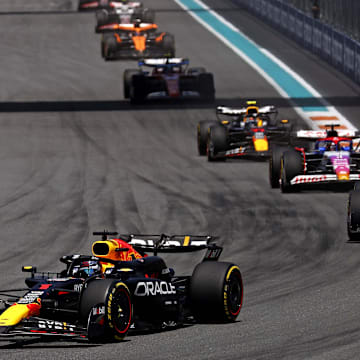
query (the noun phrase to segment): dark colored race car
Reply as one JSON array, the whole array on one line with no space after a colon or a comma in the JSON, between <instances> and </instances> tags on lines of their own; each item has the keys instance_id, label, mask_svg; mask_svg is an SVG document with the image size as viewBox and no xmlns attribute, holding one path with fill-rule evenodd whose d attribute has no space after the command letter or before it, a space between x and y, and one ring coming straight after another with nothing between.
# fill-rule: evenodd
<instances>
[{"instance_id":1,"label":"dark colored race car","mask_svg":"<svg viewBox=\"0 0 360 360\"><path fill-rule=\"evenodd\" d=\"M350 192L348 200L347 224L348 237L350 241L355 241L360 242L360 187L360 183L355 183L354 189Z\"/></svg>"},{"instance_id":2,"label":"dark colored race car","mask_svg":"<svg viewBox=\"0 0 360 360\"><path fill-rule=\"evenodd\" d=\"M140 8L144 5L141 2L125 0L119 0L115 1L109 0L79 0L79 4L78 7L79 11L92 11L102 9L109 9L120 8L124 5L126 5L132 8Z\"/></svg>"},{"instance_id":3,"label":"dark colored race car","mask_svg":"<svg viewBox=\"0 0 360 360\"><path fill-rule=\"evenodd\" d=\"M199 122L197 129L197 135L198 151L200 155L207 155L209 161L244 158L257 159L268 158L270 155L270 150L273 144L277 143L279 144L288 143L291 129L291 125L289 121L284 119L279 121L277 118L278 112L274 106L258 107L255 101L248 101L246 107L238 108L232 108L220 106L216 109L218 120L206 121Z\"/></svg>"},{"instance_id":4,"label":"dark colored race car","mask_svg":"<svg viewBox=\"0 0 360 360\"><path fill-rule=\"evenodd\" d=\"M298 191L302 188L311 188L317 185L322 185L328 187L332 184L336 186L351 186L356 181L360 181L360 161L359 144L354 145L353 138L359 137L356 131L348 130L334 130L339 125L328 125L329 129L316 131L306 130L297 131L296 138L306 140L309 145L290 148L274 148L269 163L269 174L271 187L275 188L280 187L282 192L287 192Z\"/></svg>"},{"instance_id":5,"label":"dark colored race car","mask_svg":"<svg viewBox=\"0 0 360 360\"><path fill-rule=\"evenodd\" d=\"M138 21L132 24L117 24L103 25L98 27L99 32L103 33L101 43L101 51L102 57L106 60L129 59L135 59L165 57L175 57L175 41L173 35L165 32L159 32L156 24L142 23Z\"/></svg>"},{"instance_id":6,"label":"dark colored race car","mask_svg":"<svg viewBox=\"0 0 360 360\"><path fill-rule=\"evenodd\" d=\"M130 24L135 22L137 19L144 23L155 23L155 12L150 9L141 7L137 8L131 7L127 4L120 7L115 8L98 10L95 15L97 22L95 29L96 34L97 33L101 32L101 26L105 25Z\"/></svg>"},{"instance_id":7,"label":"dark colored race car","mask_svg":"<svg viewBox=\"0 0 360 360\"><path fill-rule=\"evenodd\" d=\"M194 97L206 101L214 101L215 95L215 91L213 74L207 72L204 68L200 67L188 68L189 60L181 58L160 58L158 59L146 59L138 62L139 69L127 69L124 73L124 98L130 98L131 103L141 103L149 96L177 98L182 97ZM148 67L152 69L152 72L145 71L142 67Z\"/></svg>"},{"instance_id":8,"label":"dark colored race car","mask_svg":"<svg viewBox=\"0 0 360 360\"><path fill-rule=\"evenodd\" d=\"M74 255L64 256L59 260L67 266L61 273L39 272L33 266L24 266L22 270L32 273L25 281L27 289L0 290L3 307L0 316L0 340L16 339L23 336L73 338L86 338L92 341L107 341L122 340L131 328L137 330L161 329L168 326L180 326L187 323L200 322L234 322L242 308L243 294L243 284L239 267L235 264L217 261L223 249L211 242L212 236L122 235L112 240L107 236L114 236L118 233L101 232L93 234L102 236L102 240L93 242L91 255ZM156 254L163 252L170 253L192 252L205 249L205 258L195 268L191 276L177 276L172 268L168 268L163 259ZM17 292L23 292L20 296L13 295ZM153 256L147 256L146 252L152 252Z\"/></svg>"}]
</instances>

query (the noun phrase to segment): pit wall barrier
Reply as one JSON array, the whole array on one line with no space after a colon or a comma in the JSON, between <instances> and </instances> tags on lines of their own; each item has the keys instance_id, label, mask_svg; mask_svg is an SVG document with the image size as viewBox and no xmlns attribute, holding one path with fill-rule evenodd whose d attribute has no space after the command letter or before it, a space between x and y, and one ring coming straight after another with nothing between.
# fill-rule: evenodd
<instances>
[{"instance_id":1,"label":"pit wall barrier","mask_svg":"<svg viewBox=\"0 0 360 360\"><path fill-rule=\"evenodd\" d=\"M278 0L232 0L237 4L246 9L282 32L310 51L322 58L337 69L341 71L357 83L360 84L360 43L328 25L307 15L293 7Z\"/></svg>"}]
</instances>

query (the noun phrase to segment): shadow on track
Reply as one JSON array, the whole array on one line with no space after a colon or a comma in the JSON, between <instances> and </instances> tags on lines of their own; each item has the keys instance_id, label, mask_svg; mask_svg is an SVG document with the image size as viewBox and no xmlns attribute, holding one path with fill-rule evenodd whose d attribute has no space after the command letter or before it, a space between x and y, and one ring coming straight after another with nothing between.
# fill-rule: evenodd
<instances>
[{"instance_id":1,"label":"shadow on track","mask_svg":"<svg viewBox=\"0 0 360 360\"><path fill-rule=\"evenodd\" d=\"M280 108L292 108L294 102L301 107L318 107L319 101L324 100L334 106L343 106L354 107L359 105L360 97L340 97L318 98L308 98L286 99L278 97L258 98L255 96L250 96L245 99L235 98L217 98L215 103L207 103L196 100L182 99L175 100L171 99L163 99L149 100L140 105L132 105L129 101L123 100L96 100L98 101L86 100L52 101L22 101L0 102L0 113L45 112L76 112L99 111L119 111L142 110L169 110L176 109L183 110L184 108L191 109L215 109L215 105L236 106L243 106L246 99L256 99L260 105L274 105Z\"/></svg>"}]
</instances>

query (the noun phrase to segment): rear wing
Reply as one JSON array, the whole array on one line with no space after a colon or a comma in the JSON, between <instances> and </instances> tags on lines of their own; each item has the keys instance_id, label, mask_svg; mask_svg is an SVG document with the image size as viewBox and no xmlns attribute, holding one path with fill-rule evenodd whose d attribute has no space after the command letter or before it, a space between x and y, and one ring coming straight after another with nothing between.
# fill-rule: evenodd
<instances>
[{"instance_id":1,"label":"rear wing","mask_svg":"<svg viewBox=\"0 0 360 360\"><path fill-rule=\"evenodd\" d=\"M216 109L216 113L222 115L230 115L228 116L241 115L246 114L247 110L247 107L239 108L234 108L222 106L218 106ZM259 115L264 114L277 114L278 112L275 106L269 105L259 108L258 113Z\"/></svg>"},{"instance_id":2,"label":"rear wing","mask_svg":"<svg viewBox=\"0 0 360 360\"><path fill-rule=\"evenodd\" d=\"M113 24L108 24L102 25L97 27L97 32L102 33L102 32L127 31L131 31L144 32L149 30L153 30L157 29L157 25L155 24L147 23L143 23L139 24L136 26L133 24L121 24L111 23Z\"/></svg>"},{"instance_id":3,"label":"rear wing","mask_svg":"<svg viewBox=\"0 0 360 360\"><path fill-rule=\"evenodd\" d=\"M222 252L223 248L211 241L217 240L217 237L206 235L177 235L155 234L119 234L116 232L110 232L106 231L100 232L94 232L93 234L97 236L102 236L102 240L107 240L107 236L116 236L120 239L125 241L135 249L141 253L153 253L155 256L159 253L182 253L193 252L203 250L207 250L203 261L212 260L217 261Z\"/></svg>"},{"instance_id":4,"label":"rear wing","mask_svg":"<svg viewBox=\"0 0 360 360\"><path fill-rule=\"evenodd\" d=\"M157 67L176 66L189 65L189 59L185 58L152 58L148 59L140 60L138 63L139 66Z\"/></svg>"},{"instance_id":5,"label":"rear wing","mask_svg":"<svg viewBox=\"0 0 360 360\"><path fill-rule=\"evenodd\" d=\"M305 139L314 140L329 137L329 131L325 130L300 130L296 132L295 137L301 139ZM358 138L360 137L360 133L357 131L353 130L349 130L345 129L347 130L336 130L337 135L335 136L342 137L354 138Z\"/></svg>"}]
</instances>

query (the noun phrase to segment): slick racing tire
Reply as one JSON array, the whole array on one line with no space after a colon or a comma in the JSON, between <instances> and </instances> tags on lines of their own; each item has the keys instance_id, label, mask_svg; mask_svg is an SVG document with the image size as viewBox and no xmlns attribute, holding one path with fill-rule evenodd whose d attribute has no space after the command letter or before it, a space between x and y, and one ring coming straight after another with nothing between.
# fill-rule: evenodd
<instances>
[{"instance_id":1,"label":"slick racing tire","mask_svg":"<svg viewBox=\"0 0 360 360\"><path fill-rule=\"evenodd\" d=\"M88 340L94 342L103 341L121 341L126 335L132 323L132 304L130 292L127 286L123 282L110 279L97 279L88 283L86 288L82 291L80 299L80 316L83 322L87 324Z\"/></svg>"},{"instance_id":2,"label":"slick racing tire","mask_svg":"<svg viewBox=\"0 0 360 360\"><path fill-rule=\"evenodd\" d=\"M206 71L204 67L195 67L193 68L189 68L187 72L190 75L197 75L201 74L206 73Z\"/></svg>"},{"instance_id":3,"label":"slick racing tire","mask_svg":"<svg viewBox=\"0 0 360 360\"><path fill-rule=\"evenodd\" d=\"M190 303L193 314L197 321L202 322L231 322L235 321L240 312L243 301L243 285L241 273L239 267L234 264L226 262L215 262L210 261L204 262L197 265L192 275L190 283Z\"/></svg>"},{"instance_id":4,"label":"slick racing tire","mask_svg":"<svg viewBox=\"0 0 360 360\"><path fill-rule=\"evenodd\" d=\"M208 161L224 161L227 159L224 157L216 156L220 152L227 150L227 133L225 127L221 125L214 125L216 126L211 126L208 130L207 147L207 151Z\"/></svg>"},{"instance_id":5,"label":"slick racing tire","mask_svg":"<svg viewBox=\"0 0 360 360\"><path fill-rule=\"evenodd\" d=\"M356 188L354 189L356 190L351 191L349 195L348 206L347 222L347 226L348 236L350 241L360 241L360 232L353 232L360 228L360 189Z\"/></svg>"},{"instance_id":6,"label":"slick racing tire","mask_svg":"<svg viewBox=\"0 0 360 360\"><path fill-rule=\"evenodd\" d=\"M141 74L141 72L137 69L128 69L124 71L123 80L123 86L124 98L127 99L130 97L130 91L132 80L132 76L134 75Z\"/></svg>"},{"instance_id":7,"label":"slick racing tire","mask_svg":"<svg viewBox=\"0 0 360 360\"><path fill-rule=\"evenodd\" d=\"M198 152L200 156L202 156L206 155L207 145L208 135L208 131L211 126L217 124L217 120L213 120L207 121L209 120L203 120L198 123L197 128L197 138Z\"/></svg>"},{"instance_id":8,"label":"slick racing tire","mask_svg":"<svg viewBox=\"0 0 360 360\"><path fill-rule=\"evenodd\" d=\"M129 94L130 100L132 104L140 104L144 102L147 95L146 81L146 77L144 75L140 74L136 74L132 76L132 79Z\"/></svg>"},{"instance_id":9,"label":"slick racing tire","mask_svg":"<svg viewBox=\"0 0 360 360\"><path fill-rule=\"evenodd\" d=\"M97 26L101 26L107 24L107 23L109 19L109 12L104 9L100 10L98 10L95 15L97 20Z\"/></svg>"},{"instance_id":10,"label":"slick racing tire","mask_svg":"<svg viewBox=\"0 0 360 360\"><path fill-rule=\"evenodd\" d=\"M269 179L271 188L278 188L280 187L280 183L281 161L281 157L283 153L287 150L289 150L288 148L274 145L271 150L271 155L269 161Z\"/></svg>"},{"instance_id":11,"label":"slick racing tire","mask_svg":"<svg viewBox=\"0 0 360 360\"><path fill-rule=\"evenodd\" d=\"M175 40L173 35L169 34L165 34L163 38L162 45L162 46L164 50L164 56L167 57L175 57Z\"/></svg>"},{"instance_id":12,"label":"slick racing tire","mask_svg":"<svg viewBox=\"0 0 360 360\"><path fill-rule=\"evenodd\" d=\"M295 176L302 174L304 170L303 161L301 154L294 150L290 150L292 151L287 151L282 155L281 160L281 172L280 176L281 180L280 188L283 193L295 192L299 190L298 185L291 185L290 182Z\"/></svg>"},{"instance_id":13,"label":"slick racing tire","mask_svg":"<svg viewBox=\"0 0 360 360\"><path fill-rule=\"evenodd\" d=\"M117 42L115 38L112 34L105 34L103 40L103 56L105 60L110 60L112 56L116 51L117 47Z\"/></svg>"},{"instance_id":14,"label":"slick racing tire","mask_svg":"<svg viewBox=\"0 0 360 360\"><path fill-rule=\"evenodd\" d=\"M201 100L208 102L214 102L215 100L215 94L214 79L212 74L210 73L200 73L198 77L198 82L199 86L198 90L200 95Z\"/></svg>"},{"instance_id":15,"label":"slick racing tire","mask_svg":"<svg viewBox=\"0 0 360 360\"><path fill-rule=\"evenodd\" d=\"M151 9L143 9L142 14L142 21L143 23L147 23L151 24L155 23L155 11Z\"/></svg>"}]
</instances>

